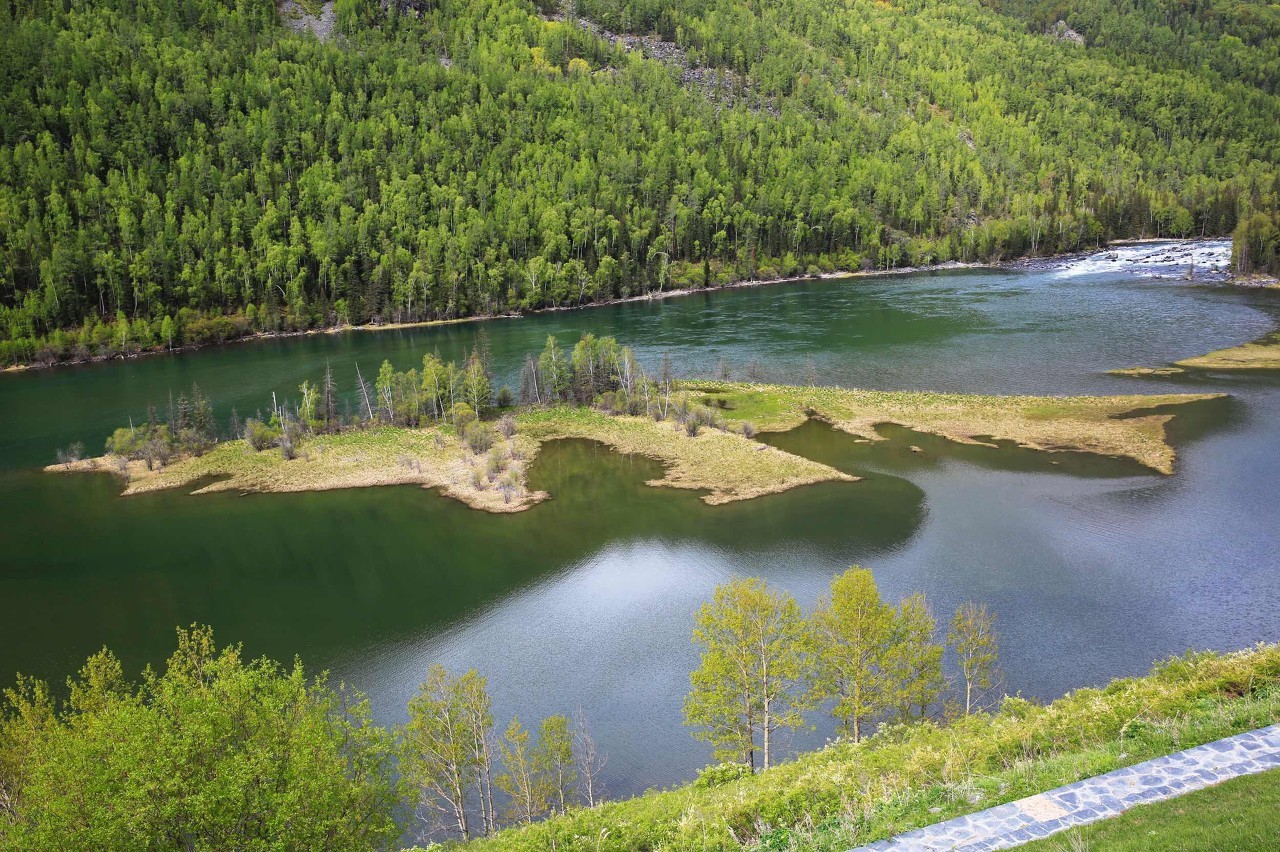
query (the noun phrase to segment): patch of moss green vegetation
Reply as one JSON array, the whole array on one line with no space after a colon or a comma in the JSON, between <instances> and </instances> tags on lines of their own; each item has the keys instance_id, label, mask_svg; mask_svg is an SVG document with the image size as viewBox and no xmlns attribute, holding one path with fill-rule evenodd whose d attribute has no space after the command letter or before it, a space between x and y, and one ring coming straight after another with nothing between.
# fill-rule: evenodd
<instances>
[{"instance_id":1,"label":"patch of moss green vegetation","mask_svg":"<svg viewBox=\"0 0 1280 852\"><path fill-rule=\"evenodd\" d=\"M1012 697L995 714L976 714L945 726L928 723L887 728L860 743L840 742L752 776L709 771L693 784L570 813L472 843L479 850L699 850L840 850L1040 792L1070 782L1275 722L1280 718L1280 646L1263 646L1230 655L1197 654L1167 661L1142 678L1118 680L1103 689L1080 689L1044 707Z\"/></svg>"},{"instance_id":2,"label":"patch of moss green vegetation","mask_svg":"<svg viewBox=\"0 0 1280 852\"><path fill-rule=\"evenodd\" d=\"M1280 769L1235 779L1167 801L1137 807L1117 817L1020 847L1031 852L1072 852L1077 849L1095 849L1110 852L1145 852L1152 849L1196 849L1229 852L1280 848L1280 823L1275 816L1280 807Z\"/></svg>"},{"instance_id":3,"label":"patch of moss green vegetation","mask_svg":"<svg viewBox=\"0 0 1280 852\"><path fill-rule=\"evenodd\" d=\"M1273 333L1260 340L1212 352L1207 354L1175 362L1175 366L1208 370L1280 370L1280 333Z\"/></svg>"},{"instance_id":4,"label":"patch of moss green vegetation","mask_svg":"<svg viewBox=\"0 0 1280 852\"><path fill-rule=\"evenodd\" d=\"M1161 473L1171 474L1176 453L1166 440L1165 427L1173 415L1150 410L1211 399L1216 395L1193 394L1086 397L989 396L924 392L886 392L832 388L702 382L685 384L709 404L719 407L729 421L748 421L765 431L786 431L812 415L863 439L880 440L876 427L888 423L966 443L990 444L994 441L1010 441L1024 447L1046 451L1069 450L1131 458Z\"/></svg>"}]
</instances>

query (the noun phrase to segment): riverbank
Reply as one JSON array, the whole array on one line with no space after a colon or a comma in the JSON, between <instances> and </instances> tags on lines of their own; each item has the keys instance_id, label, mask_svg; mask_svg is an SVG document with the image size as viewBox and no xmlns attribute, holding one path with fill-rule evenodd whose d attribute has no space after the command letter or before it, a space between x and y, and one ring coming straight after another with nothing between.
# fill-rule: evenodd
<instances>
[{"instance_id":1,"label":"riverbank","mask_svg":"<svg viewBox=\"0 0 1280 852\"><path fill-rule=\"evenodd\" d=\"M1086 252L1076 252L1045 256L1031 256L991 262L968 262L950 261L934 264L887 269L853 270L834 270L820 273L762 278L748 278L702 287L684 287L574 305L554 306L521 312L496 313L446 319L355 325L345 324L305 330L259 332L218 342L197 345L191 344L126 353L115 353L47 362L34 362L0 368L3 373L133 359L154 355L188 352L218 346L317 335L418 329L503 319L515 319L539 314L662 300L725 290L761 287L806 281L905 275L917 273L967 269L999 269L1032 270L1043 269L1085 258L1104 250L1106 246ZM1108 246L1136 245L1145 242L1179 242L1170 240L1117 240ZM1214 241L1206 239L1180 241L1195 244Z\"/></svg>"},{"instance_id":2,"label":"riverbank","mask_svg":"<svg viewBox=\"0 0 1280 852\"><path fill-rule=\"evenodd\" d=\"M109 471L125 479L125 496L202 484L195 492L295 492L410 484L434 489L475 509L497 513L523 511L553 495L528 488L527 468L545 442L566 439L598 441L619 453L645 456L663 464L665 474L647 485L704 491L703 501L714 506L826 481L857 481L855 476L752 440L755 430L786 431L814 416L862 440L881 440L877 427L890 423L958 442L999 447L1001 441L1040 451L1073 451L1131 459L1161 474L1172 474L1175 454L1164 433L1172 412L1154 410L1215 398L1204 394L1109 397L1003 397L688 381L679 385L682 399L707 406L723 414L725 429L703 428L692 434L681 425L648 417L616 416L588 407L529 408L514 415L514 434L496 437L494 445L477 451L445 424L421 428L384 427L307 437L290 460L278 451L255 451L243 440L225 441L200 456L187 456L152 470L142 461L110 456L51 465L47 473Z\"/></svg>"},{"instance_id":3,"label":"riverbank","mask_svg":"<svg viewBox=\"0 0 1280 852\"><path fill-rule=\"evenodd\" d=\"M1201 744L1280 721L1280 646L1267 645L1227 655L1197 654L1159 664L1145 677L1116 680L1104 689L1082 688L1042 707L1020 698L1006 698L996 713L977 713L948 725L930 723L893 727L859 743L840 741L757 774L709 773L691 784L572 812L472 842L466 848L520 852L545 849L613 850L847 849Z\"/></svg>"}]
</instances>

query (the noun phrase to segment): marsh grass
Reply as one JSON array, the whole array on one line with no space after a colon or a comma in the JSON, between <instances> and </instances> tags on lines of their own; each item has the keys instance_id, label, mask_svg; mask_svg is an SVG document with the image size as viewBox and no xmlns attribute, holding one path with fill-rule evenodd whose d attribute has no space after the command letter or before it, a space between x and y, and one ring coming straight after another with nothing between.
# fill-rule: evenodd
<instances>
[{"instance_id":1,"label":"marsh grass","mask_svg":"<svg viewBox=\"0 0 1280 852\"><path fill-rule=\"evenodd\" d=\"M1166 439L1165 426L1173 415L1163 410L1133 417L1134 413L1216 398L1221 395L1189 394L1074 397L992 396L922 392L885 392L832 388L701 382L688 384L688 389L717 405L730 421L748 420L763 431L786 431L814 416L841 430L867 440L882 440L876 426L893 424L963 443L994 446L993 441L1008 441L1022 447L1046 451L1076 451L1130 458L1160 473L1171 474L1176 453Z\"/></svg>"},{"instance_id":2,"label":"marsh grass","mask_svg":"<svg viewBox=\"0 0 1280 852\"><path fill-rule=\"evenodd\" d=\"M1208 370L1280 370L1280 333L1273 333L1260 340L1232 347L1175 362L1174 366Z\"/></svg>"},{"instance_id":3,"label":"marsh grass","mask_svg":"<svg viewBox=\"0 0 1280 852\"><path fill-rule=\"evenodd\" d=\"M666 474L649 485L706 491L704 502L718 504L745 499L818 482L857 479L830 467L750 440L740 434L705 428L694 438L676 424L641 417L613 416L588 408L530 409L516 416L512 435L477 453L476 443L460 440L449 427L409 428L387 427L308 437L296 459L286 460L277 451L255 451L243 440L224 442L200 457L187 457L150 472L142 462L128 462L123 468L107 459L51 466L47 470L123 470L128 495L186 486L213 479L192 493L199 494L223 491L286 492L413 484L436 489L473 507L495 513L525 510L550 495L527 488L527 467L545 441L578 438L601 442L620 453L642 455L662 462Z\"/></svg>"},{"instance_id":4,"label":"marsh grass","mask_svg":"<svg viewBox=\"0 0 1280 852\"><path fill-rule=\"evenodd\" d=\"M1074 451L1129 458L1162 473L1172 473L1175 452L1165 436L1171 407L1216 396L1191 394L1107 397L1003 397L912 392L888 392L717 382L687 382L680 385L678 406L712 414L705 428L691 429L669 420L610 414L588 407L532 408L504 417L498 430L483 425L485 441L463 440L447 425L422 428L382 427L306 438L292 460L270 450L255 451L243 440L223 442L201 456L182 458L151 472L142 464L107 457L49 466L48 471L116 470L126 479L125 495L181 487L213 479L192 493L227 491L283 492L413 484L436 489L475 508L498 513L524 510L549 496L527 488L527 467L544 441L581 438L603 443L619 453L642 455L662 463L665 473L649 485L704 491L703 500L712 505L747 499L819 482L857 480L834 468L752 440L757 431L786 431L813 416L862 439L883 440L876 427L892 424L962 443L998 448L1001 442L1037 450Z\"/></svg>"}]
</instances>

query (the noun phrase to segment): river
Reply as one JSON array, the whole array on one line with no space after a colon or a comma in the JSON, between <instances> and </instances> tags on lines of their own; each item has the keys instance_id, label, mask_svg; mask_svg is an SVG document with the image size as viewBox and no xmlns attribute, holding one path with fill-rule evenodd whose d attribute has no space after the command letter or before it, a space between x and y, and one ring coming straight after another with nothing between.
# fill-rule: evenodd
<instances>
[{"instance_id":1,"label":"river","mask_svg":"<svg viewBox=\"0 0 1280 852\"><path fill-rule=\"evenodd\" d=\"M164 661L177 624L210 623L221 641L242 641L248 654L301 660L367 692L380 722L403 721L406 702L432 661L488 675L500 729L514 712L528 724L549 713L583 711L609 758L604 781L614 797L688 779L711 757L680 725L680 705L697 658L689 639L692 613L724 579L760 575L811 606L835 573L854 563L873 568L886 598L925 591L941 619L967 598L985 603L998 613L1008 691L1041 698L1146 670L1153 659L1192 648L1231 649L1280 636L1280 377L1212 375L1146 380L1108 376L1105 369L1170 361L1259 337L1280 318L1278 294L1184 281L1146 246L1039 270L972 270L800 282L454 326L265 340L202 351L0 376L0 682L20 671L62 682L93 650L109 645L132 671ZM388 358L403 370L431 349L458 358L484 327L501 383L513 384L521 358L552 333L571 344L583 330L614 335L652 365L666 352L686 374L712 374L723 359L737 376L753 358L774 380L801 380L810 366L822 383L873 388L1047 394L1224 391L1232 399L1195 407L1175 423L1177 473L1164 478L1112 460L960 446L895 429L886 444L862 445L817 423L768 440L864 477L713 508L691 493L645 487L656 465L576 441L549 445L532 468L533 483L555 498L517 516L490 516L412 486L308 494L188 497L178 491L123 499L111 476L52 476L37 470L73 439L96 451L109 431L196 382L219 403L219 417L269 407L272 391L288 396L330 362L344 387ZM790 739L792 749L817 746L831 729L815 716L816 730Z\"/></svg>"}]
</instances>

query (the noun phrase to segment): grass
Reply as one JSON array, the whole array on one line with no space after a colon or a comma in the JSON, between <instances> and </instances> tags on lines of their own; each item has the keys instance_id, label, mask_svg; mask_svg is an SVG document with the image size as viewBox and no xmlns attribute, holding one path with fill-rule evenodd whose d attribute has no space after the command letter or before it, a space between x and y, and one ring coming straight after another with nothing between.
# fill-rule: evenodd
<instances>
[{"instance_id":1,"label":"grass","mask_svg":"<svg viewBox=\"0 0 1280 852\"><path fill-rule=\"evenodd\" d=\"M701 382L687 385L710 403L723 407L727 419L748 420L765 431L786 431L813 415L861 439L879 440L876 425L894 424L964 443L989 444L1000 440L1043 451L1067 450L1130 458L1160 473L1171 474L1176 453L1166 440L1165 427L1172 415L1149 410L1215 398L1211 395L1148 395L1093 397L990 396L917 392L885 392L831 388Z\"/></svg>"},{"instance_id":2,"label":"grass","mask_svg":"<svg viewBox=\"0 0 1280 852\"><path fill-rule=\"evenodd\" d=\"M1173 415L1156 409L1212 398L1208 395L1073 397L985 396L706 382L682 383L679 395L721 409L730 428L726 431L708 428L691 437L677 424L644 417L614 416L586 407L527 409L517 415L518 433L491 451L502 456L496 473L489 454L474 455L448 427L379 428L308 438L296 458L287 461L276 451L253 452L243 441L224 442L202 456L179 459L154 472L138 461L128 464L125 495L204 483L194 494L222 491L284 492L411 484L436 489L475 508L495 512L521 511L549 496L527 487L527 467L545 441L572 438L598 441L621 453L647 456L664 464L664 476L649 485L706 491L703 500L712 505L751 498L817 482L857 479L833 468L746 438L741 429L748 421L763 431L785 431L815 416L863 440L880 440L876 427L891 423L964 443L1010 442L1033 449L1078 451L1131 458L1161 473L1172 473L1175 451L1166 440L1165 425ZM45 468L52 472L120 469L115 459L103 458Z\"/></svg>"},{"instance_id":3,"label":"grass","mask_svg":"<svg viewBox=\"0 0 1280 852\"><path fill-rule=\"evenodd\" d=\"M559 407L524 411L517 416L518 432L511 440L499 440L494 451L507 460L502 474L509 474L516 488L503 491L489 474L489 453L475 454L447 427L372 429L308 438L295 459L286 461L277 450L255 452L243 441L224 442L202 456L181 459L152 472L140 460L129 463L126 495L187 486L212 479L193 493L226 491L283 492L410 484L436 489L475 508L493 512L511 512L526 509L550 495L527 487L527 468L544 441L580 437L601 442L622 453L645 455L664 464L666 475L650 485L707 491L704 502L716 504L755 497L817 482L856 479L833 468L747 439L739 433L705 429L694 438L672 423L637 417L613 417L592 409ZM47 467L47 471L117 470L115 460L104 458Z\"/></svg>"},{"instance_id":4,"label":"grass","mask_svg":"<svg viewBox=\"0 0 1280 852\"><path fill-rule=\"evenodd\" d=\"M950 818L1014 800L1070 782L1275 722L1280 716L1280 646L1263 646L1230 655L1196 654L1162 663L1147 677L1115 681L1104 689L1081 689L1045 706L1008 698L998 713L974 715L944 727L929 723L888 729L859 744L839 742L753 776L717 785L695 783L571 813L471 843L476 849L512 852L553 849L566 850L757 850L763 852L846 849Z\"/></svg>"},{"instance_id":5,"label":"grass","mask_svg":"<svg viewBox=\"0 0 1280 852\"><path fill-rule=\"evenodd\" d=\"M521 433L539 441L567 438L582 438L601 442L620 453L642 455L659 461L666 469L663 479L649 481L649 485L708 491L703 500L710 504L720 504L787 490L801 485L834 480L852 481L856 478L827 466L751 440L736 432L705 428L695 437L689 437L677 423L656 421L648 417L611 416L591 408L557 408L524 412L519 419Z\"/></svg>"},{"instance_id":6,"label":"grass","mask_svg":"<svg viewBox=\"0 0 1280 852\"><path fill-rule=\"evenodd\" d=\"M1173 850L1209 850L1224 852L1280 848L1280 820L1275 816L1280 809L1280 769L1238 778L1170 800L1137 807L1116 817L1020 847L1029 852L1075 852L1079 850L1096 850L1110 852L1145 852L1152 849Z\"/></svg>"},{"instance_id":7,"label":"grass","mask_svg":"<svg viewBox=\"0 0 1280 852\"><path fill-rule=\"evenodd\" d=\"M1215 351L1204 355L1182 360L1174 363L1178 367L1212 370L1280 370L1280 333L1273 333L1263 339L1238 346Z\"/></svg>"}]
</instances>

